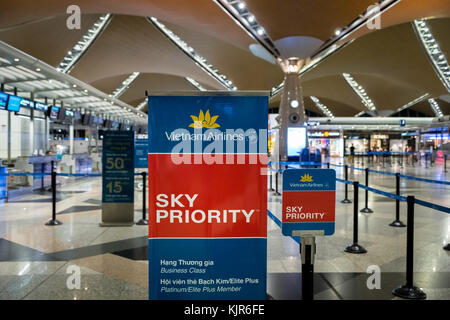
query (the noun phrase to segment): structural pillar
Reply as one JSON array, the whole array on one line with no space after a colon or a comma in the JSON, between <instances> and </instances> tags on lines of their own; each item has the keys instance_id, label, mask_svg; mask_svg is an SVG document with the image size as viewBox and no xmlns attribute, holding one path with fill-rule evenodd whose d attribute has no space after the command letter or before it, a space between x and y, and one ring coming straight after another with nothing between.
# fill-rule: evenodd
<instances>
[{"instance_id":1,"label":"structural pillar","mask_svg":"<svg viewBox=\"0 0 450 320\"><path fill-rule=\"evenodd\" d=\"M292 57L287 59L278 59L278 62L285 75L284 80L284 90L281 97L281 101L279 111L279 116L276 120L280 123L279 130L279 149L280 161L288 161L287 152L287 127L300 127L305 126L305 122L307 122L300 83L299 76L298 77L300 70L306 61L295 57Z\"/></svg>"}]
</instances>

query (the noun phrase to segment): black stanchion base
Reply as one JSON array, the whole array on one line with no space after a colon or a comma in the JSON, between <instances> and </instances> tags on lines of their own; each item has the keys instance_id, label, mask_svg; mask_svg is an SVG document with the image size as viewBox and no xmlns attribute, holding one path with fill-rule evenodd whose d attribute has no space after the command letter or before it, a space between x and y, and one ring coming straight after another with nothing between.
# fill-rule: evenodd
<instances>
[{"instance_id":1,"label":"black stanchion base","mask_svg":"<svg viewBox=\"0 0 450 320\"><path fill-rule=\"evenodd\" d=\"M360 210L360 212L365 213L373 213L373 210L369 208L364 208Z\"/></svg>"},{"instance_id":2,"label":"black stanchion base","mask_svg":"<svg viewBox=\"0 0 450 320\"><path fill-rule=\"evenodd\" d=\"M274 192L273 195L276 196L280 196L282 195L278 192Z\"/></svg>"},{"instance_id":3,"label":"black stanchion base","mask_svg":"<svg viewBox=\"0 0 450 320\"><path fill-rule=\"evenodd\" d=\"M442 248L445 250L450 251L450 243L448 244Z\"/></svg>"},{"instance_id":4,"label":"black stanchion base","mask_svg":"<svg viewBox=\"0 0 450 320\"><path fill-rule=\"evenodd\" d=\"M137 223L136 221L136 225L148 225L148 220L140 219Z\"/></svg>"},{"instance_id":5,"label":"black stanchion base","mask_svg":"<svg viewBox=\"0 0 450 320\"><path fill-rule=\"evenodd\" d=\"M417 300L422 299L426 299L426 293L424 293L422 289L414 286L410 287L404 285L398 287L392 291L393 295L406 299L413 299Z\"/></svg>"},{"instance_id":6,"label":"black stanchion base","mask_svg":"<svg viewBox=\"0 0 450 320\"><path fill-rule=\"evenodd\" d=\"M367 250L363 247L358 244L355 244L355 243L348 246L343 250L346 252L356 254L362 254L367 253Z\"/></svg>"},{"instance_id":7,"label":"black stanchion base","mask_svg":"<svg viewBox=\"0 0 450 320\"><path fill-rule=\"evenodd\" d=\"M340 202L342 203L350 203L352 202L348 199L345 199Z\"/></svg>"},{"instance_id":8,"label":"black stanchion base","mask_svg":"<svg viewBox=\"0 0 450 320\"><path fill-rule=\"evenodd\" d=\"M62 225L63 223L58 220L54 219L55 220L51 219L44 224L48 226L53 226Z\"/></svg>"},{"instance_id":9,"label":"black stanchion base","mask_svg":"<svg viewBox=\"0 0 450 320\"><path fill-rule=\"evenodd\" d=\"M401 221L400 220L396 220L389 224L389 226L396 227L406 227L406 225Z\"/></svg>"}]
</instances>

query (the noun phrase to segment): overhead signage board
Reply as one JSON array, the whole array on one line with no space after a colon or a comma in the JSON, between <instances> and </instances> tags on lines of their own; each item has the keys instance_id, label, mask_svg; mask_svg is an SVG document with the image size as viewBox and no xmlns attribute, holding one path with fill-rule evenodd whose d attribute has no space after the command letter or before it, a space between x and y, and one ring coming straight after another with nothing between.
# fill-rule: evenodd
<instances>
[{"instance_id":1,"label":"overhead signage board","mask_svg":"<svg viewBox=\"0 0 450 320\"><path fill-rule=\"evenodd\" d=\"M137 138L135 144L135 168L148 168L148 138Z\"/></svg>"},{"instance_id":2,"label":"overhead signage board","mask_svg":"<svg viewBox=\"0 0 450 320\"><path fill-rule=\"evenodd\" d=\"M262 93L235 92L231 93L197 92L178 95L149 95L149 153L148 157L149 185L149 299L266 299L267 215L267 142L268 96Z\"/></svg>"},{"instance_id":3,"label":"overhead signage board","mask_svg":"<svg viewBox=\"0 0 450 320\"><path fill-rule=\"evenodd\" d=\"M283 188L282 211L282 234L286 236L300 235L295 232L302 231L323 231L323 235L330 235L334 234L335 226L335 205L336 173L334 169L288 169L283 172Z\"/></svg>"},{"instance_id":4,"label":"overhead signage board","mask_svg":"<svg viewBox=\"0 0 450 320\"><path fill-rule=\"evenodd\" d=\"M103 131L102 177L102 226L127 225L133 224L134 216L134 132L114 131Z\"/></svg>"}]
</instances>

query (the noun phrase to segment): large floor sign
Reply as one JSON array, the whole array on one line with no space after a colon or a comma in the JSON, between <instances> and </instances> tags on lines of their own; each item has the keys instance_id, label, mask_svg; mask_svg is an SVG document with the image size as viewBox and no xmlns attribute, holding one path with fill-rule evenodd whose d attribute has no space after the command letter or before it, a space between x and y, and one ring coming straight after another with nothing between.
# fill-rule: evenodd
<instances>
[{"instance_id":1,"label":"large floor sign","mask_svg":"<svg viewBox=\"0 0 450 320\"><path fill-rule=\"evenodd\" d=\"M193 96L149 96L149 295L150 299L266 299L267 211L266 172L267 166L267 123L268 97L249 93L236 93L231 96L210 93Z\"/></svg>"}]
</instances>

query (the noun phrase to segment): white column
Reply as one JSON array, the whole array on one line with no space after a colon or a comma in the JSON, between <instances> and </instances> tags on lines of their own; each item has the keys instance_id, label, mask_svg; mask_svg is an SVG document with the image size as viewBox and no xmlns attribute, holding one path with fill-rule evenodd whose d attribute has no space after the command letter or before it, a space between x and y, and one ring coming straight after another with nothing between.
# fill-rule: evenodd
<instances>
[{"instance_id":1,"label":"white column","mask_svg":"<svg viewBox=\"0 0 450 320\"><path fill-rule=\"evenodd\" d=\"M74 152L74 125L72 124L73 125L69 125L69 154L71 154L71 156Z\"/></svg>"}]
</instances>

